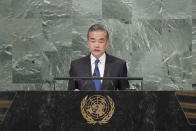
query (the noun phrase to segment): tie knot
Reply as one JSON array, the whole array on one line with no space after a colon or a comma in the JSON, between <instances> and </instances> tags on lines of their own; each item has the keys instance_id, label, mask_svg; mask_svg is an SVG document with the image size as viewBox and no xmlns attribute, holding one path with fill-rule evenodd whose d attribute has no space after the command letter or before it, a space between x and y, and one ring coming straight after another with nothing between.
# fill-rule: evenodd
<instances>
[{"instance_id":1,"label":"tie knot","mask_svg":"<svg viewBox=\"0 0 196 131\"><path fill-rule=\"evenodd\" d=\"M95 63L97 66L100 60L98 59L97 60L96 58Z\"/></svg>"}]
</instances>

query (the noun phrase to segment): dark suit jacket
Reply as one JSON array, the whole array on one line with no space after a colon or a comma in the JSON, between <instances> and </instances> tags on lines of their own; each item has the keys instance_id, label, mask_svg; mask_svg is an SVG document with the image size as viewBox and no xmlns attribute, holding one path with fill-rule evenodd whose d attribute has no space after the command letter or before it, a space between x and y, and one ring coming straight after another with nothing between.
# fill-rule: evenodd
<instances>
[{"instance_id":1,"label":"dark suit jacket","mask_svg":"<svg viewBox=\"0 0 196 131\"><path fill-rule=\"evenodd\" d=\"M109 56L106 52L106 60L105 64L104 77L127 77L127 68L126 63L125 61L110 55ZM79 59L75 60L71 62L70 72L70 77L92 77L91 64L90 58L90 54L86 56ZM128 80L104 80L102 81L101 90L124 90L127 88L129 88L129 85ZM70 80L68 84L68 90L72 90L76 89L83 90L95 90L94 84L93 80Z\"/></svg>"}]
</instances>

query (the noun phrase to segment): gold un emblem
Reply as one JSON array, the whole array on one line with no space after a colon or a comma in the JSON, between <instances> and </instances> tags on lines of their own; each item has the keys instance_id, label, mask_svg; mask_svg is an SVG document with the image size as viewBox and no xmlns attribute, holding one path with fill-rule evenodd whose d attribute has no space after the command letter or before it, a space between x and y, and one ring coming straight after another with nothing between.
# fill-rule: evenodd
<instances>
[{"instance_id":1,"label":"gold un emblem","mask_svg":"<svg viewBox=\"0 0 196 131\"><path fill-rule=\"evenodd\" d=\"M86 96L81 102L81 107L80 105L81 111L82 116L83 114L84 119L86 119L87 123L95 125L97 123L101 125L102 124L108 123L109 120L112 116L114 114L115 106L113 101L109 96L105 97L101 95L94 95L90 97Z\"/></svg>"}]
</instances>

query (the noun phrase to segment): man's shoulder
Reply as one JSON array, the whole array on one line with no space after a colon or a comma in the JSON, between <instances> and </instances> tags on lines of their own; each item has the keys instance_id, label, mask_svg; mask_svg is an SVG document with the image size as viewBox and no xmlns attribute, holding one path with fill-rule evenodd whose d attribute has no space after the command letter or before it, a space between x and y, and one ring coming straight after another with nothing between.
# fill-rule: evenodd
<instances>
[{"instance_id":1,"label":"man's shoulder","mask_svg":"<svg viewBox=\"0 0 196 131\"><path fill-rule=\"evenodd\" d=\"M111 61L116 61L117 63L121 62L119 63L126 63L126 61L122 59L112 55L107 54L106 56L106 60L107 59Z\"/></svg>"},{"instance_id":2,"label":"man's shoulder","mask_svg":"<svg viewBox=\"0 0 196 131\"><path fill-rule=\"evenodd\" d=\"M90 56L88 55L86 56L84 56L80 58L76 59L71 62L73 64L78 64L83 63L88 61Z\"/></svg>"}]
</instances>

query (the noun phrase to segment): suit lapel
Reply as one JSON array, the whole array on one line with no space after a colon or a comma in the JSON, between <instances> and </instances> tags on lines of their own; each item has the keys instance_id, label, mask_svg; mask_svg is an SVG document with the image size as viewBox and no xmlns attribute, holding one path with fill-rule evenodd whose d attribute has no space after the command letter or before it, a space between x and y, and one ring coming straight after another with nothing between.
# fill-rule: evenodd
<instances>
[{"instance_id":1,"label":"suit lapel","mask_svg":"<svg viewBox=\"0 0 196 131\"><path fill-rule=\"evenodd\" d=\"M88 71L88 77L92 77L92 73L91 62L90 55L91 54L87 55L86 63L88 68L87 73ZM95 90L94 84L93 80L89 80L90 84L90 86L91 90Z\"/></svg>"},{"instance_id":2,"label":"suit lapel","mask_svg":"<svg viewBox=\"0 0 196 131\"><path fill-rule=\"evenodd\" d=\"M91 77L92 77L92 73L91 69L92 71L91 66L90 53L88 56L87 54L86 64L88 68L87 73L88 71L88 76Z\"/></svg>"},{"instance_id":3,"label":"suit lapel","mask_svg":"<svg viewBox=\"0 0 196 131\"><path fill-rule=\"evenodd\" d=\"M110 68L108 67L112 67L110 65L110 61L109 56L106 52L106 57L105 66L104 73L104 77L110 77L109 73L110 71L109 70ZM108 81L104 80L102 81L101 90L104 90L104 88L107 82Z\"/></svg>"}]
</instances>

